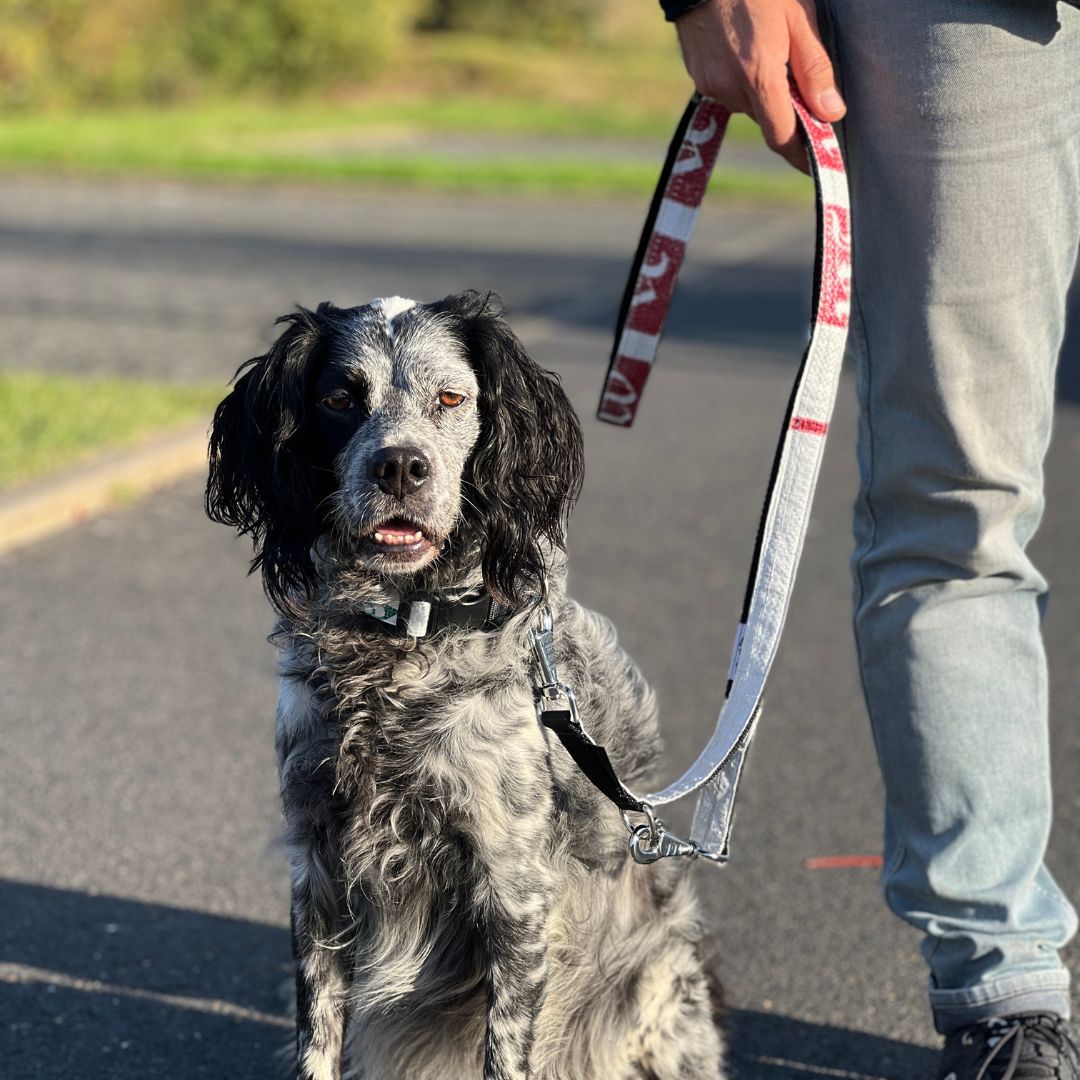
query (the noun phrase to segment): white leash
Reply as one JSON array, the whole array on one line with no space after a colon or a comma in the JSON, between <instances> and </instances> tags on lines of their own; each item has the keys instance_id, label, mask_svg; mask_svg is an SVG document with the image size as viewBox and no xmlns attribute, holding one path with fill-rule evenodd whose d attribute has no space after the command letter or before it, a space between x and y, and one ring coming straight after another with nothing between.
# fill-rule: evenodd
<instances>
[{"instance_id":1,"label":"white leash","mask_svg":"<svg viewBox=\"0 0 1080 1080\"><path fill-rule=\"evenodd\" d=\"M817 191L817 254L811 336L793 389L774 462L732 657L726 696L712 737L685 775L659 791L638 798L615 779L614 786L597 763L598 753L614 776L603 748L596 745L574 715L574 737L547 721L592 781L622 809L631 833L631 850L640 862L682 853L726 862L736 792L747 750L759 716L765 684L777 651L794 584L842 366L850 310L851 266L849 198L843 160L831 125L815 120L793 87L792 98L806 138ZM614 349L598 413L600 419L623 426L631 425L655 356L682 263L730 114L716 103L694 95L672 143L622 303ZM700 790L689 842L671 836L652 810ZM646 814L646 822L635 826L626 815L633 810Z\"/></svg>"}]
</instances>

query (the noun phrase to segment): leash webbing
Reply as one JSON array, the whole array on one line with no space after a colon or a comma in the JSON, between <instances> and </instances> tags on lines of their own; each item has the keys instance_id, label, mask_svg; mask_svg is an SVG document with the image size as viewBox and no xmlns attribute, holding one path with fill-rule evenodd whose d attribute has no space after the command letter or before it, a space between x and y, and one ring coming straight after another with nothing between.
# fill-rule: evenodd
<instances>
[{"instance_id":1,"label":"leash webbing","mask_svg":"<svg viewBox=\"0 0 1080 1080\"><path fill-rule=\"evenodd\" d=\"M792 98L806 141L817 193L817 239L811 332L787 407L761 517L723 705L712 737L690 769L673 784L640 800L651 808L701 790L690 837L698 852L726 857L734 802L747 748L759 716L764 685L776 654L803 545L844 354L850 306L851 269L849 201L843 160L832 127L814 118L793 86ZM696 217L720 147L729 113L714 101L694 95L680 123L652 203L624 297L598 414L601 420L630 427L655 356Z\"/></svg>"}]
</instances>

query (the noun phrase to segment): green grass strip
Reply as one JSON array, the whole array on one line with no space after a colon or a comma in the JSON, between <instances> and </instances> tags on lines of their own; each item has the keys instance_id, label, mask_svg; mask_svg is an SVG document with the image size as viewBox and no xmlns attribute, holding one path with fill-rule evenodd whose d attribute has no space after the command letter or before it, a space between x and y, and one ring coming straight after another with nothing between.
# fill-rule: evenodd
<instances>
[{"instance_id":1,"label":"green grass strip","mask_svg":"<svg viewBox=\"0 0 1080 1080\"><path fill-rule=\"evenodd\" d=\"M515 195L648 196L655 186L660 167L638 162L611 160L497 158L458 160L422 155L376 155L336 160L214 153L146 155L121 149L115 153L74 157L23 156L16 161L0 158L11 171L19 169L60 171L64 173L121 176L165 177L245 183L312 182ZM812 199L810 182L800 174L717 168L711 188L738 198L798 204Z\"/></svg>"},{"instance_id":2,"label":"green grass strip","mask_svg":"<svg viewBox=\"0 0 1080 1080\"><path fill-rule=\"evenodd\" d=\"M74 152L93 143L139 142L167 146L195 139L218 138L287 137L291 135L397 131L530 136L586 137L601 139L667 139L686 101L681 96L648 109L622 102L574 105L538 100L527 101L487 96L448 95L414 100L374 100L359 102L224 100L180 106L145 106L7 113L0 128L0 146L70 147ZM746 117L738 114L731 119L726 137L738 141L761 141L756 126Z\"/></svg>"},{"instance_id":3,"label":"green grass strip","mask_svg":"<svg viewBox=\"0 0 1080 1080\"><path fill-rule=\"evenodd\" d=\"M17 371L0 373L0 488L6 488L80 462L97 451L129 444L157 430L204 419L208 422L223 388L161 383L132 379L49 375Z\"/></svg>"},{"instance_id":4,"label":"green grass strip","mask_svg":"<svg viewBox=\"0 0 1080 1080\"><path fill-rule=\"evenodd\" d=\"M443 155L384 145L388 136L437 131L576 136L600 133L601 123L608 121L604 134L640 134L656 120L630 112L574 111L551 105L522 106L521 102L479 103L465 98L438 103L320 108L310 104L272 106L232 103L162 111L135 109L90 113L10 116L0 126L0 168L106 175L139 175L242 182L312 182L381 185L451 191L537 195L647 196L655 182L664 150L664 138L657 138L656 163L618 157L617 143L592 156L585 141L580 154L568 154L563 143L558 155L544 155L542 140L535 155L461 156ZM810 183L795 173L724 169L722 164L714 182L717 189L736 197L774 201L802 201L810 198ZM735 124L734 138L743 137L745 124Z\"/></svg>"}]
</instances>

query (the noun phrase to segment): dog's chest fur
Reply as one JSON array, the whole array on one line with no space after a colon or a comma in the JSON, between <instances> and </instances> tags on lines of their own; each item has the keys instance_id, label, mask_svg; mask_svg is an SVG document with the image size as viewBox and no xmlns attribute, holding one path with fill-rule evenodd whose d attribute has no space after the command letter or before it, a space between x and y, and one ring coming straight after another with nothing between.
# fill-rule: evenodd
<instances>
[{"instance_id":1,"label":"dog's chest fur","mask_svg":"<svg viewBox=\"0 0 1080 1080\"><path fill-rule=\"evenodd\" d=\"M502 862L515 859L520 841L550 834L554 790L548 747L537 721L523 651L511 635L459 634L407 649L377 635L346 640L324 629L316 635L294 638L284 651L277 735L286 818L322 813L327 866L294 868L294 874L328 871L320 889L341 891L355 919L357 959L355 991L371 1006L414 995L431 1005L433 996L472 992L479 984L483 969L474 932Z\"/></svg>"},{"instance_id":2,"label":"dog's chest fur","mask_svg":"<svg viewBox=\"0 0 1080 1080\"><path fill-rule=\"evenodd\" d=\"M536 719L525 615L496 632L449 633L410 647L324 619L281 629L282 681L277 740L293 877L294 927L318 944L301 962L302 982L326 988L309 1007L315 1046L334 1025L338 1003L348 1001L354 1060L370 1062L371 1077L408 1076L426 1080L481 1075L485 1049L515 1044L521 1074L543 1079L715 1076L720 1053L698 949L700 931L694 900L680 866L632 867L626 858L622 826ZM596 736L621 751L617 765L636 781L655 749L654 703L643 681L615 649L611 625L575 605L559 602L560 674L576 686ZM510 1005L491 1011L492 985ZM661 1068L661 1046L672 1060Z\"/></svg>"}]
</instances>

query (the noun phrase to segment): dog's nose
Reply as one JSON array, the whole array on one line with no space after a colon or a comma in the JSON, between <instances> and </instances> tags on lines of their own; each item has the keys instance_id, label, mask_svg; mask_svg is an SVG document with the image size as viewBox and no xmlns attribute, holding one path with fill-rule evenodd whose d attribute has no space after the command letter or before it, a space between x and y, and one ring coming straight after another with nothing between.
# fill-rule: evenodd
<instances>
[{"instance_id":1,"label":"dog's nose","mask_svg":"<svg viewBox=\"0 0 1080 1080\"><path fill-rule=\"evenodd\" d=\"M427 480L430 472L430 462L418 448L409 446L381 448L372 455L369 468L369 475L383 491L400 499L415 493Z\"/></svg>"}]
</instances>

